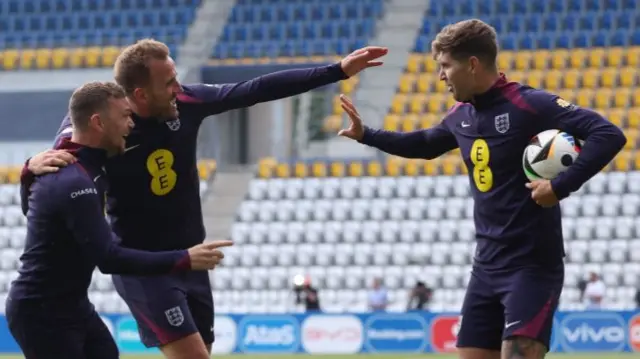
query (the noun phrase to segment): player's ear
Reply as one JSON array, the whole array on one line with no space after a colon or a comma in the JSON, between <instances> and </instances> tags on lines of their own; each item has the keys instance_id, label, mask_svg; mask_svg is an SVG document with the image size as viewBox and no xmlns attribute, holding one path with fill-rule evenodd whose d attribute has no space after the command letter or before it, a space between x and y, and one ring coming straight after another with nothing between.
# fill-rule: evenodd
<instances>
[{"instance_id":1,"label":"player's ear","mask_svg":"<svg viewBox=\"0 0 640 359\"><path fill-rule=\"evenodd\" d=\"M135 88L133 92L133 98L138 101L146 101L147 99L147 97L146 93L143 88Z\"/></svg>"},{"instance_id":2,"label":"player's ear","mask_svg":"<svg viewBox=\"0 0 640 359\"><path fill-rule=\"evenodd\" d=\"M103 130L104 128L104 124L103 119L100 113L94 113L90 118L90 122L91 126L97 129Z\"/></svg>"},{"instance_id":3,"label":"player's ear","mask_svg":"<svg viewBox=\"0 0 640 359\"><path fill-rule=\"evenodd\" d=\"M471 56L468 61L469 65L469 70L471 74L475 74L479 66L480 65L479 60L476 56Z\"/></svg>"}]
</instances>

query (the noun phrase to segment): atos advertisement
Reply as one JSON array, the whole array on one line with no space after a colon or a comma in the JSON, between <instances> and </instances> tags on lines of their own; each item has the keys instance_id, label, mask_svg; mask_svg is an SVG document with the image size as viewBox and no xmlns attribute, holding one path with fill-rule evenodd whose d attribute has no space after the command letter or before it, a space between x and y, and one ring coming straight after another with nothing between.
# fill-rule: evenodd
<instances>
[{"instance_id":1,"label":"atos advertisement","mask_svg":"<svg viewBox=\"0 0 640 359\"><path fill-rule=\"evenodd\" d=\"M260 315L246 314L215 315L214 322L215 341L212 347L213 353L221 355L233 353L268 354L299 353L318 354L393 353L455 353L458 331L465 320L456 313L435 314L426 312L390 313L376 312L364 314L334 314L324 313L281 315L272 314ZM600 311L596 312L560 312L555 314L550 342L552 352L594 353L619 352L640 352L640 311ZM136 322L130 315L101 314L101 318L113 336L114 340L123 354L136 354L159 353L158 349L145 347L141 342ZM20 350L8 330L5 316L0 316L0 354L19 354Z\"/></svg>"}]
</instances>

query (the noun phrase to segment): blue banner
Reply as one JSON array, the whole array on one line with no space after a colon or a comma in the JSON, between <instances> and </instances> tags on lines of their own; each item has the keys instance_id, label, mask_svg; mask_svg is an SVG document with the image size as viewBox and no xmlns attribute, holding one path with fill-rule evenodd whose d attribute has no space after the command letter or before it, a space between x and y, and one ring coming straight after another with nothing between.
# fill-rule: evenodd
<instances>
[{"instance_id":1,"label":"blue banner","mask_svg":"<svg viewBox=\"0 0 640 359\"><path fill-rule=\"evenodd\" d=\"M453 352L459 323L458 314L434 314L426 312L392 313L377 312L364 314L328 314L322 313L282 315L216 315L215 328L216 341L212 349L216 354L235 353L298 353L323 354ZM589 312L560 312L555 314L551 343L551 352L640 352L640 312L593 311ZM103 314L102 317L113 336L122 353L153 353L159 350L145 348L140 341L136 323L130 315ZM0 353L20 353L19 348L8 331L5 317L0 315Z\"/></svg>"}]
</instances>

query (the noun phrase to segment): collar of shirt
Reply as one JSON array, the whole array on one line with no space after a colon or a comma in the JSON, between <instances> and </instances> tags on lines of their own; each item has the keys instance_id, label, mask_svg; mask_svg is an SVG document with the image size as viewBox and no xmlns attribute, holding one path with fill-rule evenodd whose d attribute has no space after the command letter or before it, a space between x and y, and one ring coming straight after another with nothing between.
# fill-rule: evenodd
<instances>
[{"instance_id":1,"label":"collar of shirt","mask_svg":"<svg viewBox=\"0 0 640 359\"><path fill-rule=\"evenodd\" d=\"M73 154L77 157L99 167L103 166L106 162L108 157L106 150L102 149L85 146L71 141L69 138L64 138L55 149L66 150Z\"/></svg>"},{"instance_id":2,"label":"collar of shirt","mask_svg":"<svg viewBox=\"0 0 640 359\"><path fill-rule=\"evenodd\" d=\"M480 109L484 108L489 107L498 99L504 96L504 92L511 86L515 85L516 83L509 82L504 73L500 73L500 76L489 90L483 93L474 96L470 102L475 108Z\"/></svg>"}]
</instances>

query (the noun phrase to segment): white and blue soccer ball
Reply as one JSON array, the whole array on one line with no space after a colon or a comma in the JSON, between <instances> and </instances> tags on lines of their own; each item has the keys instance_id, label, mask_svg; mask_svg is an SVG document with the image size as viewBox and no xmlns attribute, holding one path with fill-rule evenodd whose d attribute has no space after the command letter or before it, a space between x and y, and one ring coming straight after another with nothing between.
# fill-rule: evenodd
<instances>
[{"instance_id":1,"label":"white and blue soccer ball","mask_svg":"<svg viewBox=\"0 0 640 359\"><path fill-rule=\"evenodd\" d=\"M541 132L531 139L524 151L523 156L523 168L526 176L530 181L544 179L551 180L563 172L574 163L578 156L582 146L582 142L570 134L556 129L552 129Z\"/></svg>"}]
</instances>

